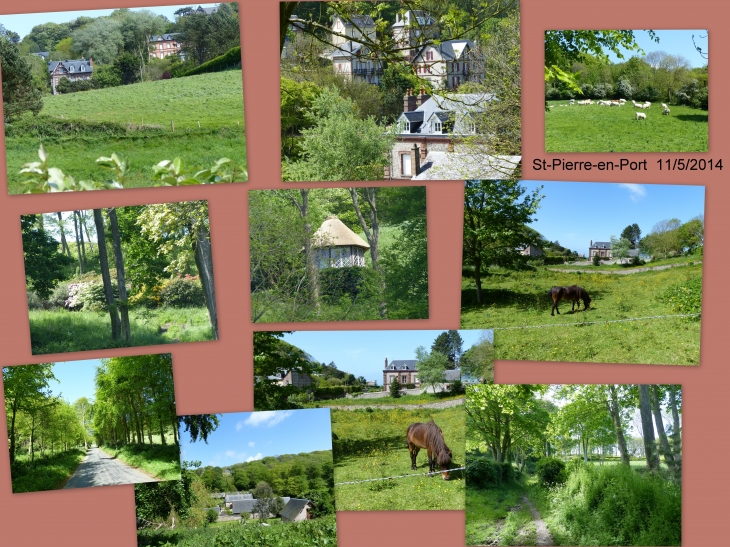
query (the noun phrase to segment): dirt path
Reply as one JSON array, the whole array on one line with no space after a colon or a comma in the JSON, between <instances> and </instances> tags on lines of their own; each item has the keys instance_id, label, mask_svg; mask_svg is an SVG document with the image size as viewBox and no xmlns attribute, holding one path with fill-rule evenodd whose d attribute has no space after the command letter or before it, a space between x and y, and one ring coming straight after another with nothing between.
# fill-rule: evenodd
<instances>
[{"instance_id":1,"label":"dirt path","mask_svg":"<svg viewBox=\"0 0 730 547\"><path fill-rule=\"evenodd\" d=\"M541 546L550 546L554 545L552 537L545 523L541 518L539 513L530 501L526 494L523 497L523 501L530 511L536 531L536 545Z\"/></svg>"},{"instance_id":2,"label":"dirt path","mask_svg":"<svg viewBox=\"0 0 730 547\"><path fill-rule=\"evenodd\" d=\"M649 271L657 271L677 267L686 266L690 263L682 263L680 264L670 264L658 266L633 268L628 270L602 270L598 269L594 270L565 269L557 268L545 268L551 271L571 273L595 273L611 275L611 274L618 275L627 275ZM702 261L695 261L694 264L702 264Z\"/></svg>"},{"instance_id":3,"label":"dirt path","mask_svg":"<svg viewBox=\"0 0 730 547\"><path fill-rule=\"evenodd\" d=\"M123 463L97 448L90 448L85 459L79 466L63 488L65 489L146 482L157 482L157 480L146 474Z\"/></svg>"},{"instance_id":4,"label":"dirt path","mask_svg":"<svg viewBox=\"0 0 730 547\"><path fill-rule=\"evenodd\" d=\"M464 404L464 398L455 399L447 401L421 404L421 405L416 404L396 405L373 405L370 407L374 410L379 409L395 409L400 408L408 410L413 410L427 408L439 408L437 409L453 407ZM348 410L357 410L366 408L366 405L350 405L346 406L342 405L333 406L335 405L327 407L331 409Z\"/></svg>"}]
</instances>

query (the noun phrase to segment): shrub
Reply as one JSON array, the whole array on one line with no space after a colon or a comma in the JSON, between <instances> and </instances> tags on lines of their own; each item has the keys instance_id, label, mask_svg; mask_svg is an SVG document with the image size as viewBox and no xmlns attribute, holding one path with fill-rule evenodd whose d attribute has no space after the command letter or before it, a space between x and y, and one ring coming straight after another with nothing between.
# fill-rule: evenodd
<instances>
[{"instance_id":1,"label":"shrub","mask_svg":"<svg viewBox=\"0 0 730 547\"><path fill-rule=\"evenodd\" d=\"M646 264L645 260L644 260L637 256L633 256L629 264L632 266L639 266L644 265Z\"/></svg>"},{"instance_id":2,"label":"shrub","mask_svg":"<svg viewBox=\"0 0 730 547\"><path fill-rule=\"evenodd\" d=\"M394 398L398 398L402 395L400 393L401 385L397 378L394 378L389 387L390 396Z\"/></svg>"},{"instance_id":3,"label":"shrub","mask_svg":"<svg viewBox=\"0 0 730 547\"><path fill-rule=\"evenodd\" d=\"M592 262L593 266L600 266L601 262L601 259L599 255L597 254L596 253L593 257Z\"/></svg>"},{"instance_id":4,"label":"shrub","mask_svg":"<svg viewBox=\"0 0 730 547\"><path fill-rule=\"evenodd\" d=\"M189 76L211 72L216 72L241 66L241 50L240 46L236 46L224 54L208 61L191 70L186 71L182 76Z\"/></svg>"},{"instance_id":5,"label":"shrub","mask_svg":"<svg viewBox=\"0 0 730 547\"><path fill-rule=\"evenodd\" d=\"M486 488L499 485L502 481L502 470L499 465L484 457L470 457L467 462L465 473L468 487Z\"/></svg>"},{"instance_id":6,"label":"shrub","mask_svg":"<svg viewBox=\"0 0 730 547\"><path fill-rule=\"evenodd\" d=\"M629 80L623 79L618 82L617 88L617 92L620 97L627 99L631 99L633 94L633 88Z\"/></svg>"},{"instance_id":7,"label":"shrub","mask_svg":"<svg viewBox=\"0 0 730 547\"><path fill-rule=\"evenodd\" d=\"M408 389L415 389L416 387L417 386L413 383L407 383L409 384L405 384L405 388Z\"/></svg>"},{"instance_id":8,"label":"shrub","mask_svg":"<svg viewBox=\"0 0 730 547\"><path fill-rule=\"evenodd\" d=\"M218 512L214 509L210 508L206 513L206 519L208 523L213 523L217 521L218 517Z\"/></svg>"},{"instance_id":9,"label":"shrub","mask_svg":"<svg viewBox=\"0 0 730 547\"><path fill-rule=\"evenodd\" d=\"M35 291L26 290L27 294L27 302L29 310L34 309L43 309L43 302L42 300Z\"/></svg>"},{"instance_id":10,"label":"shrub","mask_svg":"<svg viewBox=\"0 0 730 547\"><path fill-rule=\"evenodd\" d=\"M454 380L449 386L449 392L454 395L458 395L466 393L465 392L465 388L461 380Z\"/></svg>"},{"instance_id":11,"label":"shrub","mask_svg":"<svg viewBox=\"0 0 730 547\"><path fill-rule=\"evenodd\" d=\"M368 299L377 294L379 277L377 272L371 268L363 267L344 267L342 268L328 268L320 271L318 275L322 295L328 297L332 300L338 300L343 296L348 296L352 298Z\"/></svg>"},{"instance_id":12,"label":"shrub","mask_svg":"<svg viewBox=\"0 0 730 547\"><path fill-rule=\"evenodd\" d=\"M668 304L678 313L687 314L701 313L702 299L702 277L696 277L683 282L669 287L662 294L658 296L659 300ZM695 320L700 320L699 315Z\"/></svg>"},{"instance_id":13,"label":"shrub","mask_svg":"<svg viewBox=\"0 0 730 547\"><path fill-rule=\"evenodd\" d=\"M581 89L585 98L593 98L594 96L594 89L593 85L589 84L582 84Z\"/></svg>"},{"instance_id":14,"label":"shrub","mask_svg":"<svg viewBox=\"0 0 730 547\"><path fill-rule=\"evenodd\" d=\"M502 482L508 482L514 480L515 476L515 470L511 462L503 462L500 464L501 478Z\"/></svg>"},{"instance_id":15,"label":"shrub","mask_svg":"<svg viewBox=\"0 0 730 547\"><path fill-rule=\"evenodd\" d=\"M558 459L550 457L542 458L537 462L535 470L539 478L540 482L544 486L551 486L565 482L566 478L565 463Z\"/></svg>"},{"instance_id":16,"label":"shrub","mask_svg":"<svg viewBox=\"0 0 730 547\"><path fill-rule=\"evenodd\" d=\"M555 88L550 88L546 90L545 95L546 100L558 100L561 98L561 94L559 89Z\"/></svg>"},{"instance_id":17,"label":"shrub","mask_svg":"<svg viewBox=\"0 0 730 547\"><path fill-rule=\"evenodd\" d=\"M186 275L183 277L178 277L166 280L159 291L159 295L163 304L172 307L197 307L205 305L205 301L202 286L197 276Z\"/></svg>"},{"instance_id":18,"label":"shrub","mask_svg":"<svg viewBox=\"0 0 730 547\"><path fill-rule=\"evenodd\" d=\"M575 93L572 89L567 89L567 88L560 91L560 98L564 100L574 99L576 94Z\"/></svg>"},{"instance_id":19,"label":"shrub","mask_svg":"<svg viewBox=\"0 0 730 547\"><path fill-rule=\"evenodd\" d=\"M49 298L48 303L53 307L64 307L64 305L69 296L69 282L59 282L54 288Z\"/></svg>"}]
</instances>

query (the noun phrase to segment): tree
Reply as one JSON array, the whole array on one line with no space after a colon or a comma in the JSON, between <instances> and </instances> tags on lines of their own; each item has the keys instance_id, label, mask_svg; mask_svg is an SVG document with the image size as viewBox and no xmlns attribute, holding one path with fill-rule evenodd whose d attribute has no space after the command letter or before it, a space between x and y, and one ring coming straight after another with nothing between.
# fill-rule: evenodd
<instances>
[{"instance_id":1,"label":"tree","mask_svg":"<svg viewBox=\"0 0 730 547\"><path fill-rule=\"evenodd\" d=\"M185 426L184 432L189 432L190 438L190 442L195 442L199 439L203 440L207 445L207 439L210 434L217 429L219 422L218 416L214 414L202 414L200 415L186 415L178 417L179 427Z\"/></svg>"},{"instance_id":2,"label":"tree","mask_svg":"<svg viewBox=\"0 0 730 547\"><path fill-rule=\"evenodd\" d=\"M124 45L124 38L122 34L122 23L116 19L100 17L95 19L88 24L74 31L72 35L73 41L77 50L88 59L93 59L96 64L108 64L114 62Z\"/></svg>"},{"instance_id":3,"label":"tree","mask_svg":"<svg viewBox=\"0 0 730 547\"><path fill-rule=\"evenodd\" d=\"M654 426L652 420L652 416L650 394L648 385L643 384L639 386L639 406L644 444L647 466L651 472L659 469L659 460L656 448L654 432Z\"/></svg>"},{"instance_id":4,"label":"tree","mask_svg":"<svg viewBox=\"0 0 730 547\"><path fill-rule=\"evenodd\" d=\"M459 366L463 377L477 379L483 383L492 383L494 379L494 355L493 332L485 330L481 333L477 343L465 351L460 360Z\"/></svg>"},{"instance_id":5,"label":"tree","mask_svg":"<svg viewBox=\"0 0 730 547\"><path fill-rule=\"evenodd\" d=\"M254 354L254 398L255 410L273 410L289 408L288 397L300 391L294 386L279 386L275 378L279 378L289 371L305 374L312 374L312 364L301 349L286 343L282 339L284 332L254 332L253 350Z\"/></svg>"},{"instance_id":6,"label":"tree","mask_svg":"<svg viewBox=\"0 0 730 547\"><path fill-rule=\"evenodd\" d=\"M94 209L93 211L97 234L97 240L99 251L100 266L105 297L106 302L110 316L111 324L111 334L113 340L117 340L120 332L120 321L117 307L114 301L114 297L110 274L109 265L106 247L106 241L104 223L101 209Z\"/></svg>"},{"instance_id":7,"label":"tree","mask_svg":"<svg viewBox=\"0 0 730 547\"><path fill-rule=\"evenodd\" d=\"M276 516L280 513L284 506L283 500L279 497L275 495L270 485L265 482L259 482L252 493L256 501L252 513L258 514L260 522L266 522L270 515Z\"/></svg>"},{"instance_id":8,"label":"tree","mask_svg":"<svg viewBox=\"0 0 730 547\"><path fill-rule=\"evenodd\" d=\"M425 387L432 386L434 394L436 393L436 387L445 382L444 378L444 374L448 367L449 362L447 356L437 351L427 352L423 346L419 346L415 351L416 357L416 367L420 383Z\"/></svg>"},{"instance_id":9,"label":"tree","mask_svg":"<svg viewBox=\"0 0 730 547\"><path fill-rule=\"evenodd\" d=\"M150 37L161 34L166 30L169 23L165 17L154 13L146 9L134 11L124 9L113 12L111 17L121 22L120 30L124 40L124 48L139 58L139 80L142 80L145 65L150 59Z\"/></svg>"},{"instance_id":10,"label":"tree","mask_svg":"<svg viewBox=\"0 0 730 547\"><path fill-rule=\"evenodd\" d=\"M118 303L120 314L120 336L124 342L129 343L131 336L126 286L125 270L121 244L120 232L115 208L110 208L107 212L111 228L117 278L117 284L119 295L119 299Z\"/></svg>"},{"instance_id":11,"label":"tree","mask_svg":"<svg viewBox=\"0 0 730 547\"><path fill-rule=\"evenodd\" d=\"M74 262L71 258L58 252L58 242L46 232L39 220L40 215L21 215L22 242L26 276L26 282L29 288L37 293L39 297L44 299L48 298L56 284L67 277L66 268Z\"/></svg>"},{"instance_id":12,"label":"tree","mask_svg":"<svg viewBox=\"0 0 730 547\"><path fill-rule=\"evenodd\" d=\"M613 258L622 261L629 257L629 251L631 247L631 242L627 239L622 237L619 241L615 236L611 236L610 240L611 244L611 253Z\"/></svg>"},{"instance_id":13,"label":"tree","mask_svg":"<svg viewBox=\"0 0 730 547\"><path fill-rule=\"evenodd\" d=\"M85 397L81 397L74 402L73 407L82 427L84 435L83 434L84 448L88 449L88 444L87 440L88 436L88 423L93 414L93 404Z\"/></svg>"},{"instance_id":14,"label":"tree","mask_svg":"<svg viewBox=\"0 0 730 547\"><path fill-rule=\"evenodd\" d=\"M465 265L473 267L476 290L476 303L482 303L482 272L493 264L507 265L519 258L518 249L530 244L537 244L535 238L523 230L524 225L532 222L542 197L539 193L542 187L535 189L531 194L523 196L525 189L515 180L473 180L465 182L463 260Z\"/></svg>"},{"instance_id":15,"label":"tree","mask_svg":"<svg viewBox=\"0 0 730 547\"><path fill-rule=\"evenodd\" d=\"M637 223L628 226L621 232L620 239L627 239L631 245L631 249L637 249L639 242L641 238L641 231Z\"/></svg>"},{"instance_id":16,"label":"tree","mask_svg":"<svg viewBox=\"0 0 730 547\"><path fill-rule=\"evenodd\" d=\"M462 352L463 341L458 331L454 330L450 330L440 334L432 344L431 351L440 353L448 358L448 364L447 369L452 370L459 367L460 359Z\"/></svg>"},{"instance_id":17,"label":"tree","mask_svg":"<svg viewBox=\"0 0 730 547\"><path fill-rule=\"evenodd\" d=\"M31 67L21 56L17 45L6 35L0 35L0 68L2 76L2 89L4 120L6 125L19 118L24 112L32 112L35 116L41 111L43 104L41 98L41 93L34 85Z\"/></svg>"},{"instance_id":18,"label":"tree","mask_svg":"<svg viewBox=\"0 0 730 547\"><path fill-rule=\"evenodd\" d=\"M389 388L389 392L391 397L395 398L399 398L401 395L400 391L401 389L401 385L397 377L394 377L391 382Z\"/></svg>"}]
</instances>

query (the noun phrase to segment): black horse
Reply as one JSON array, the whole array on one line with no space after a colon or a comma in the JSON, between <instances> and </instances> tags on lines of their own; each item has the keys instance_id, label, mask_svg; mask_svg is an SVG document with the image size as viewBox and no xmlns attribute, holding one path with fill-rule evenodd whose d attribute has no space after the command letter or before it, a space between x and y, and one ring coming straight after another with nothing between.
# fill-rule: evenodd
<instances>
[{"instance_id":1,"label":"black horse","mask_svg":"<svg viewBox=\"0 0 730 547\"><path fill-rule=\"evenodd\" d=\"M553 316L556 309L560 315L558 307L559 300L567 300L572 302L572 307L571 311L574 311L576 302L578 303L578 311L580 311L580 300L582 300L584 304L584 310L588 310L590 307L591 298L583 288L576 285L564 287L553 286L548 292L553 301L551 315Z\"/></svg>"}]
</instances>

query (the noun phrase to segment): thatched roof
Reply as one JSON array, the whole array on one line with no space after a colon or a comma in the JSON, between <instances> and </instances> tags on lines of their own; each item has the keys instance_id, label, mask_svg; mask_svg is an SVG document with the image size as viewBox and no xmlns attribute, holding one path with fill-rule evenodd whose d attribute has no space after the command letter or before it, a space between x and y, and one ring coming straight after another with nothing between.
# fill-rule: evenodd
<instances>
[{"instance_id":1,"label":"thatched roof","mask_svg":"<svg viewBox=\"0 0 730 547\"><path fill-rule=\"evenodd\" d=\"M357 235L335 216L329 216L323 223L313 236L313 243L315 247L350 246L350 245L366 249L370 248L369 244Z\"/></svg>"}]
</instances>

